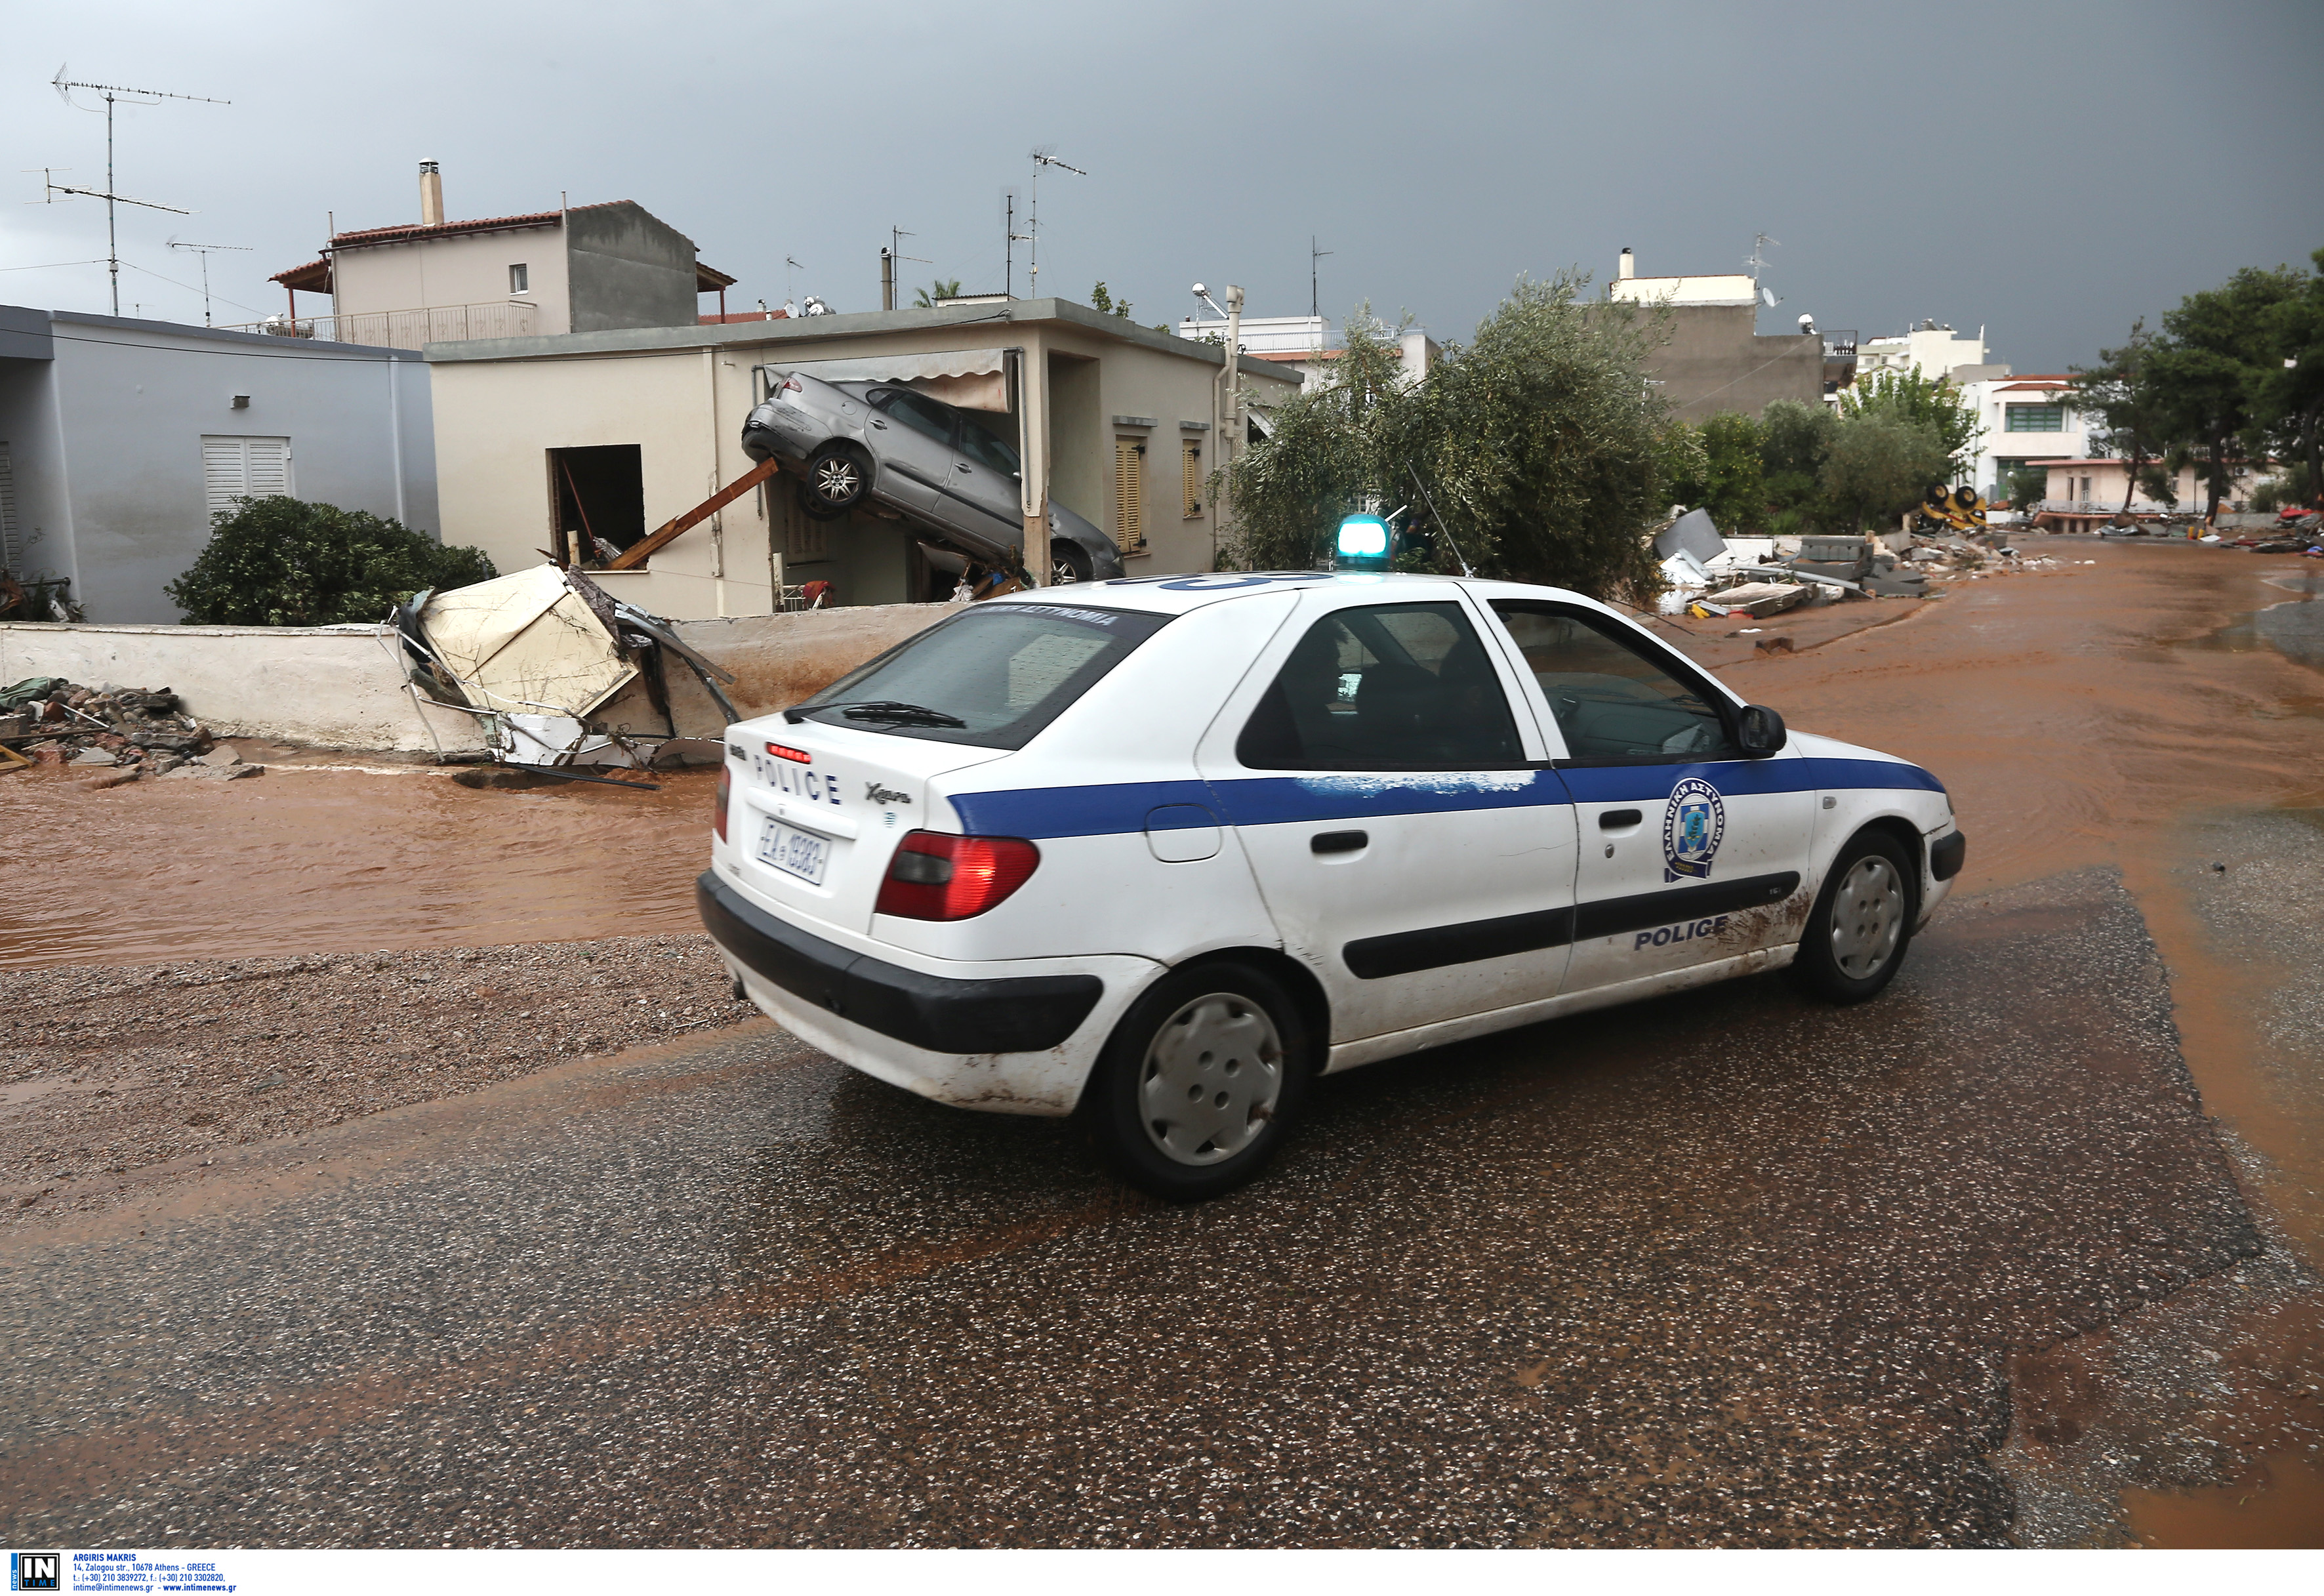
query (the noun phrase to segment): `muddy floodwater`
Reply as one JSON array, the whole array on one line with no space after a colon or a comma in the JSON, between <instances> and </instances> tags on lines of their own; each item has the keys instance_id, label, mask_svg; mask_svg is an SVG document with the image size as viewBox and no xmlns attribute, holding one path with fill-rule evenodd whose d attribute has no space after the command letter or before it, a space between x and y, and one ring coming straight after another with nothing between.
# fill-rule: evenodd
<instances>
[{"instance_id":1,"label":"muddy floodwater","mask_svg":"<svg viewBox=\"0 0 2324 1596\"><path fill-rule=\"evenodd\" d=\"M86 1093L121 1102L215 1060L201 1114L171 1121L198 1167L116 1206L31 1219L0 1250L0 1321L55 1352L1 1376L0 1527L42 1540L527 1544L1639 1544L2319 1546L2324 1521L2324 570L2301 558L2063 537L2027 540L2056 566L1953 586L1941 600L1821 609L1784 623L1789 653L1715 622L1657 627L1789 725L1904 755L1943 778L1970 842L1966 872L1891 992L1858 1010L1806 1003L1774 975L1515 1032L1322 1082L1314 1121L1268 1178L1221 1203L1178 1210L1126 1196L1057 1122L958 1114L874 1083L758 1021L733 1027L691 905L715 772L667 774L662 792L464 790L442 774L273 770L258 780L86 789L61 770L0 779L12 890L0 903L0 966L53 1009L58 1072L7 1083L0 1116ZM238 993L255 1039L147 1037L143 964L222 958L297 964L176 973ZM380 1010L407 1021L385 1042L398 1107L338 1106L340 1038L377 1033ZM59 1128L82 1180L143 1178ZM129 1037L151 1082L103 1075ZM550 1038L519 1057L511 1027Z\"/></svg>"},{"instance_id":2,"label":"muddy floodwater","mask_svg":"<svg viewBox=\"0 0 2324 1596\"><path fill-rule=\"evenodd\" d=\"M134 965L187 957L219 958L560 941L699 929L690 884L706 863L715 770L658 772L659 792L574 785L522 791L470 790L428 767L391 774L276 764L259 780L147 781L91 793L64 769L43 769L7 777L0 796L13 887L0 908L0 967L87 963Z\"/></svg>"}]
</instances>

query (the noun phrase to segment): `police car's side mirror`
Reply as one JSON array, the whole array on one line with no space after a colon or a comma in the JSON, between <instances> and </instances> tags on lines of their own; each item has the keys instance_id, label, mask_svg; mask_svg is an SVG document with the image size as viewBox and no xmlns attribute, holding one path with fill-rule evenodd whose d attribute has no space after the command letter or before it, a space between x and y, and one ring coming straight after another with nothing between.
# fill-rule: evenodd
<instances>
[{"instance_id":1,"label":"police car's side mirror","mask_svg":"<svg viewBox=\"0 0 2324 1596\"><path fill-rule=\"evenodd\" d=\"M1739 740L1743 752L1749 756L1761 757L1779 752L1786 744L1787 733L1782 716L1773 709L1757 706L1748 706L1740 712Z\"/></svg>"}]
</instances>

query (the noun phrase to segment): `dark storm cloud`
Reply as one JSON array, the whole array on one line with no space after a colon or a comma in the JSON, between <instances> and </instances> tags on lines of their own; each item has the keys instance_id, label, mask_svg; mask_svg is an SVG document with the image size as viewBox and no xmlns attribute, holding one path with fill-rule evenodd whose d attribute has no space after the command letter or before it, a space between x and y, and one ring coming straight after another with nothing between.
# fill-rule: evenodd
<instances>
[{"instance_id":1,"label":"dark storm cloud","mask_svg":"<svg viewBox=\"0 0 2324 1596\"><path fill-rule=\"evenodd\" d=\"M1030 188L1027 148L1049 142L1089 177L1054 173L1041 184L1044 290L1082 299L1101 277L1148 323L1185 314L1192 281L1244 282L1255 314L1305 312L1310 234L1323 240L1324 310L1408 309L1438 337L1463 337L1518 274L1579 266L1602 278L1625 244L1648 273L1738 270L1757 230L1781 239L1766 279L1785 301L1762 325L1785 328L1801 311L1874 335L1923 316L1987 331L1996 356L2025 370L2059 369L2241 264L2299 261L2320 242L2307 74L2324 55L2324 7L2277 5L1573 5L802 6L798 5L364 6L297 10L243 4L52 8L13 22L0 118L12 168L57 164L90 187L103 175L103 119L62 106L46 80L68 59L77 76L228 97L235 104L123 110L119 190L195 208L192 218L124 209L124 305L198 320L196 263L162 248L168 235L255 248L212 261L223 322L279 309L268 272L313 257L330 212L343 228L416 219L415 162L441 161L450 213L466 217L633 198L696 239L706 260L742 277L733 305L783 299L787 254L804 263L795 285L849 309L877 305L877 251L894 225L909 229L908 278L1001 286L1001 188ZM0 267L102 256L102 207L10 208ZM0 300L103 309L102 268L0 272Z\"/></svg>"}]
</instances>

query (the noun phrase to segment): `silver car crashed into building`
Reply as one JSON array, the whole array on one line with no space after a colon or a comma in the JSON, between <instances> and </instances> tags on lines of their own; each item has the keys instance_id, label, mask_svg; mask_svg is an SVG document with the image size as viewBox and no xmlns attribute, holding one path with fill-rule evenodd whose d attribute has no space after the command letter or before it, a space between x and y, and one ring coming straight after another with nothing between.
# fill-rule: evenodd
<instances>
[{"instance_id":1,"label":"silver car crashed into building","mask_svg":"<svg viewBox=\"0 0 2324 1596\"><path fill-rule=\"evenodd\" d=\"M805 373L770 374L770 397L752 409L742 429L742 449L755 461L775 457L803 468L800 505L809 515L832 520L872 500L924 528L977 564L1004 571L1020 567L1024 532L1019 457L1012 445L957 408L896 382L825 381ZM1124 570L1114 541L1082 516L1052 503L1049 511L1053 584L1120 577Z\"/></svg>"}]
</instances>

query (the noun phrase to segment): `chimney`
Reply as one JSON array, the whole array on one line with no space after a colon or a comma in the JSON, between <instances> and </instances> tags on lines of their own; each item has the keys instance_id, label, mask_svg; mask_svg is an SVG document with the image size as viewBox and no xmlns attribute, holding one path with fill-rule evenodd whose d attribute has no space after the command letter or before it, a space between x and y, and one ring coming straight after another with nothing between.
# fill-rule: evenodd
<instances>
[{"instance_id":1,"label":"chimney","mask_svg":"<svg viewBox=\"0 0 2324 1596\"><path fill-rule=\"evenodd\" d=\"M1618 280L1628 280L1634 277L1635 272L1635 258L1631 247L1624 246L1618 256Z\"/></svg>"},{"instance_id":2,"label":"chimney","mask_svg":"<svg viewBox=\"0 0 2324 1596\"><path fill-rule=\"evenodd\" d=\"M420 162L420 222L422 226L440 226L445 220L441 180L437 161L431 160Z\"/></svg>"}]
</instances>

